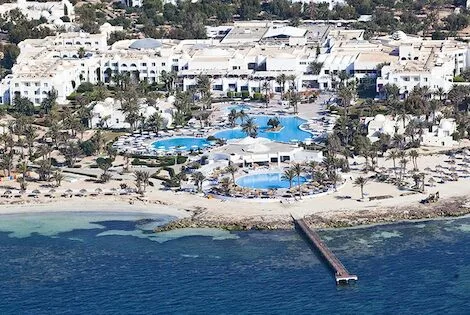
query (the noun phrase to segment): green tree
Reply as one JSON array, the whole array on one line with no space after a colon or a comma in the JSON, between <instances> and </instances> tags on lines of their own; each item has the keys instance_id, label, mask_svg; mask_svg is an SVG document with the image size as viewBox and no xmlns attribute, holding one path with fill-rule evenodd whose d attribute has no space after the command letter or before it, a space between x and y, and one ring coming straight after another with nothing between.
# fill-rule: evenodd
<instances>
[{"instance_id":1,"label":"green tree","mask_svg":"<svg viewBox=\"0 0 470 315\"><path fill-rule=\"evenodd\" d=\"M355 187L356 186L359 186L361 191L361 199L364 199L364 187L370 179L362 177L357 177L354 182Z\"/></svg>"},{"instance_id":2,"label":"green tree","mask_svg":"<svg viewBox=\"0 0 470 315\"><path fill-rule=\"evenodd\" d=\"M289 182L289 189L292 189L292 185L294 180L296 176L296 173L294 169L293 168L289 168L284 171L281 177L281 179Z\"/></svg>"},{"instance_id":3,"label":"green tree","mask_svg":"<svg viewBox=\"0 0 470 315\"><path fill-rule=\"evenodd\" d=\"M255 122L254 118L249 118L240 126L242 127L242 131L248 136L254 138L256 138L258 134L258 126Z\"/></svg>"},{"instance_id":4,"label":"green tree","mask_svg":"<svg viewBox=\"0 0 470 315\"><path fill-rule=\"evenodd\" d=\"M194 182L194 183L197 188L198 192L202 192L202 187L204 180L205 182L206 177L200 172L196 172L192 174L192 179Z\"/></svg>"},{"instance_id":5,"label":"green tree","mask_svg":"<svg viewBox=\"0 0 470 315\"><path fill-rule=\"evenodd\" d=\"M235 164L231 163L225 168L225 172L231 174L232 180L235 184L235 175L239 169Z\"/></svg>"}]
</instances>

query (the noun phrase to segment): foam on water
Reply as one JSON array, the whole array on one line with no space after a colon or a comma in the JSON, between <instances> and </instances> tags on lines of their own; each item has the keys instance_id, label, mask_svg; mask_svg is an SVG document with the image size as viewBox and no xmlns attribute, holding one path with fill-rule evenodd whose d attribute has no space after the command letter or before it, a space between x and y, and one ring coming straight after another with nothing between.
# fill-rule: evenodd
<instances>
[{"instance_id":1,"label":"foam on water","mask_svg":"<svg viewBox=\"0 0 470 315\"><path fill-rule=\"evenodd\" d=\"M212 237L213 240L220 240L235 239L240 238L236 235L232 234L228 231L214 228L185 228L181 229L156 233L146 233L141 230L134 230L130 231L124 230L108 230L97 234L98 237L107 236L131 236L139 238L144 238L161 243L185 237L195 236L199 236Z\"/></svg>"},{"instance_id":2,"label":"foam on water","mask_svg":"<svg viewBox=\"0 0 470 315\"><path fill-rule=\"evenodd\" d=\"M372 235L373 238L378 238L387 239L396 237L400 237L403 235L398 231L380 231L382 232L377 232L373 234Z\"/></svg>"},{"instance_id":3,"label":"foam on water","mask_svg":"<svg viewBox=\"0 0 470 315\"><path fill-rule=\"evenodd\" d=\"M105 229L104 225L97 223L111 220L118 221L135 221L152 217L148 214L130 213L122 213L116 214L83 212L81 213L73 213L73 215L68 213L46 213L24 214L18 214L4 215L0 216L0 232L7 232L9 237L20 238L30 237L33 233L44 236L54 237L61 233L70 232L74 230L89 229Z\"/></svg>"}]
</instances>

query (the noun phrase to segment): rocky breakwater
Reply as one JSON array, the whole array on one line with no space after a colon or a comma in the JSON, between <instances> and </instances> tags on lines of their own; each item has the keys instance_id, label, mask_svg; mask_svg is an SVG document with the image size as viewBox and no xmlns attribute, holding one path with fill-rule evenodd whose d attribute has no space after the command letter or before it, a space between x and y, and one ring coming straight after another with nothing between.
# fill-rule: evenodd
<instances>
[{"instance_id":1,"label":"rocky breakwater","mask_svg":"<svg viewBox=\"0 0 470 315\"><path fill-rule=\"evenodd\" d=\"M289 229L293 228L292 218L289 215L273 217L257 216L237 218L227 217L211 216L209 213L202 209L196 209L191 216L175 220L156 228L154 232L160 232L184 228L218 228L232 231L255 230L268 230Z\"/></svg>"},{"instance_id":2,"label":"rocky breakwater","mask_svg":"<svg viewBox=\"0 0 470 315\"><path fill-rule=\"evenodd\" d=\"M313 228L340 228L364 225L392 223L394 222L407 221L452 217L456 217L470 214L470 205L469 198L464 197L442 200L437 203L433 204L391 208L377 208L362 210L327 211L305 217L304 220ZM166 231L184 228L218 228L231 231L293 229L294 228L292 217L288 214L281 216L272 216L228 217L214 216L204 209L198 209L193 211L191 216L173 221L166 224L155 229L156 232Z\"/></svg>"}]
</instances>

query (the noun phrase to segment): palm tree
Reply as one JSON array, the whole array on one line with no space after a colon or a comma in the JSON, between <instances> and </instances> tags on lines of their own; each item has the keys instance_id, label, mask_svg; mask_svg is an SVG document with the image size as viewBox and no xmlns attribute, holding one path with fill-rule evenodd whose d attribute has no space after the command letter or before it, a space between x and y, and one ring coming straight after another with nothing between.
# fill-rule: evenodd
<instances>
[{"instance_id":1,"label":"palm tree","mask_svg":"<svg viewBox=\"0 0 470 315\"><path fill-rule=\"evenodd\" d=\"M138 190L138 193L143 194L141 195L145 194L147 187L149 183L150 175L150 173L146 171L135 171L134 176L135 174L136 182L136 186Z\"/></svg>"},{"instance_id":2,"label":"palm tree","mask_svg":"<svg viewBox=\"0 0 470 315\"><path fill-rule=\"evenodd\" d=\"M147 121L147 125L156 133L156 136L158 136L159 132L164 126L164 120L162 116L159 112L156 112L150 116Z\"/></svg>"},{"instance_id":3,"label":"palm tree","mask_svg":"<svg viewBox=\"0 0 470 315\"><path fill-rule=\"evenodd\" d=\"M238 170L238 167L234 164L233 163L229 164L225 169L225 172L231 174L232 178L232 180L235 184L235 175Z\"/></svg>"},{"instance_id":4,"label":"palm tree","mask_svg":"<svg viewBox=\"0 0 470 315\"><path fill-rule=\"evenodd\" d=\"M271 86L269 81L265 81L262 86L261 89L261 90L265 92L265 97L266 107L268 107L270 99L269 96L269 94L271 90Z\"/></svg>"},{"instance_id":5,"label":"palm tree","mask_svg":"<svg viewBox=\"0 0 470 315\"><path fill-rule=\"evenodd\" d=\"M26 179L26 176L29 169L28 164L27 165L26 161L22 161L21 163L17 165L17 171L22 174L22 177Z\"/></svg>"},{"instance_id":6,"label":"palm tree","mask_svg":"<svg viewBox=\"0 0 470 315\"><path fill-rule=\"evenodd\" d=\"M364 199L364 190L363 192L364 187L367 183L369 180L368 178L360 177L359 177L355 179L354 184L355 186L359 186L361 191L361 199Z\"/></svg>"},{"instance_id":7,"label":"palm tree","mask_svg":"<svg viewBox=\"0 0 470 315\"><path fill-rule=\"evenodd\" d=\"M285 170L282 175L281 179L284 180L289 181L289 188L290 190L292 189L292 185L294 178L295 180L296 174L296 173L294 169L292 168L288 168L290 169Z\"/></svg>"},{"instance_id":8,"label":"palm tree","mask_svg":"<svg viewBox=\"0 0 470 315\"><path fill-rule=\"evenodd\" d=\"M318 162L314 161L311 161L307 163L307 167L310 169L311 175L311 179L313 182L314 176L315 178L315 173L317 170L320 164Z\"/></svg>"},{"instance_id":9,"label":"palm tree","mask_svg":"<svg viewBox=\"0 0 470 315\"><path fill-rule=\"evenodd\" d=\"M249 116L244 110L242 110L238 112L237 117L238 118L240 119L241 123L245 122L246 119L250 117Z\"/></svg>"},{"instance_id":10,"label":"palm tree","mask_svg":"<svg viewBox=\"0 0 470 315\"><path fill-rule=\"evenodd\" d=\"M419 157L419 153L415 150L411 150L408 154L412 161L413 165L413 169L414 171L418 171L417 158Z\"/></svg>"},{"instance_id":11,"label":"palm tree","mask_svg":"<svg viewBox=\"0 0 470 315\"><path fill-rule=\"evenodd\" d=\"M393 162L393 167L395 175L396 177L396 159L399 157L398 152L397 150L391 150L388 155L386 159L389 160L391 159Z\"/></svg>"},{"instance_id":12,"label":"palm tree","mask_svg":"<svg viewBox=\"0 0 470 315\"><path fill-rule=\"evenodd\" d=\"M196 187L197 187L198 192L202 192L202 187L203 183L206 178L202 172L196 172L192 174L192 178Z\"/></svg>"},{"instance_id":13,"label":"palm tree","mask_svg":"<svg viewBox=\"0 0 470 315\"><path fill-rule=\"evenodd\" d=\"M86 52L84 47L80 47L77 52L79 58L81 59L85 57Z\"/></svg>"},{"instance_id":14,"label":"palm tree","mask_svg":"<svg viewBox=\"0 0 470 315\"><path fill-rule=\"evenodd\" d=\"M238 111L237 113L236 109L231 109L230 113L228 115L228 120L231 126L231 127L235 127L236 121L239 116Z\"/></svg>"},{"instance_id":15,"label":"palm tree","mask_svg":"<svg viewBox=\"0 0 470 315\"><path fill-rule=\"evenodd\" d=\"M303 166L299 163L297 163L293 165L292 168L294 171L296 175L297 179L298 190L299 192L300 198L302 197L301 188L301 181L300 183L301 174L302 174L304 170Z\"/></svg>"},{"instance_id":16,"label":"palm tree","mask_svg":"<svg viewBox=\"0 0 470 315\"><path fill-rule=\"evenodd\" d=\"M285 90L285 84L287 80L287 76L283 73L276 78L276 82L280 85L281 99L283 98L283 94Z\"/></svg>"},{"instance_id":17,"label":"palm tree","mask_svg":"<svg viewBox=\"0 0 470 315\"><path fill-rule=\"evenodd\" d=\"M320 74L323 64L324 63L316 62L315 61L308 64L308 72L310 72L312 74L316 75Z\"/></svg>"},{"instance_id":18,"label":"palm tree","mask_svg":"<svg viewBox=\"0 0 470 315\"><path fill-rule=\"evenodd\" d=\"M229 177L225 177L221 179L219 183L222 189L226 195L228 195L230 191L230 189L232 182L230 178Z\"/></svg>"},{"instance_id":19,"label":"palm tree","mask_svg":"<svg viewBox=\"0 0 470 315\"><path fill-rule=\"evenodd\" d=\"M63 171L57 170L53 173L52 177L56 183L56 187L58 187L60 186L63 179L64 179L64 176L62 172Z\"/></svg>"},{"instance_id":20,"label":"palm tree","mask_svg":"<svg viewBox=\"0 0 470 315\"><path fill-rule=\"evenodd\" d=\"M240 126L242 127L242 131L248 136L253 137L251 138L256 138L258 133L258 127L254 120L254 118L249 118Z\"/></svg>"},{"instance_id":21,"label":"palm tree","mask_svg":"<svg viewBox=\"0 0 470 315\"><path fill-rule=\"evenodd\" d=\"M293 92L291 93L290 94L289 101L289 105L293 107L294 113L295 114L299 113L298 112L298 103L299 103L301 99L299 93Z\"/></svg>"}]
</instances>

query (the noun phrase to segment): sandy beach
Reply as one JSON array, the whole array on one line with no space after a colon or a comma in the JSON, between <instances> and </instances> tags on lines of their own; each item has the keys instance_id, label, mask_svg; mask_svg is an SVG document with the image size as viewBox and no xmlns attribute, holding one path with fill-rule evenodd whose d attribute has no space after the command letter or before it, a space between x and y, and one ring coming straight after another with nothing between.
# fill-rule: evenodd
<instances>
[{"instance_id":1,"label":"sandy beach","mask_svg":"<svg viewBox=\"0 0 470 315\"><path fill-rule=\"evenodd\" d=\"M374 173L365 174L362 170L364 159L359 157L351 161L351 172L344 174L345 182L337 191L326 195L307 198L295 201L281 200L270 202L241 200L221 200L197 194L161 190L161 183L155 181L154 188L150 186L144 198L135 195L123 196L89 196L66 198L62 197L50 198L42 196L33 199L25 197L19 200L1 198L0 214L38 212L93 211L157 213L171 215L184 220L182 224L172 227L197 226L227 226L245 228L255 227L260 228L284 228L290 225L291 216L311 218L312 225L323 227L348 226L381 222L392 222L410 219L431 218L450 215L462 215L470 212L470 208L466 208L467 198L470 194L470 178L463 178L456 181L426 185L424 193L402 190L391 184L374 181L370 181L364 188L367 198L361 200L360 189L353 184L355 177L369 175ZM445 166L449 159L447 155L426 150L418 160L420 171L435 169L437 164ZM85 185L90 192L98 186L104 190L116 187L114 181L104 184L77 182L64 183L60 191L71 188L76 191ZM437 191L442 196L438 203L425 205L420 204L420 200ZM392 161L379 157L379 167L392 168ZM388 199L369 201L369 197L388 195ZM435 173L427 172L426 181ZM132 181L128 181L128 185L133 186Z\"/></svg>"}]
</instances>

